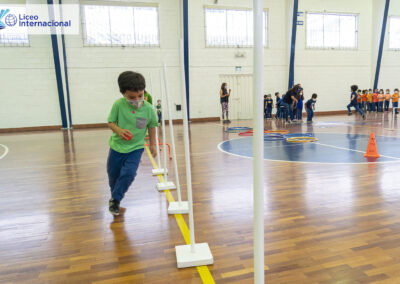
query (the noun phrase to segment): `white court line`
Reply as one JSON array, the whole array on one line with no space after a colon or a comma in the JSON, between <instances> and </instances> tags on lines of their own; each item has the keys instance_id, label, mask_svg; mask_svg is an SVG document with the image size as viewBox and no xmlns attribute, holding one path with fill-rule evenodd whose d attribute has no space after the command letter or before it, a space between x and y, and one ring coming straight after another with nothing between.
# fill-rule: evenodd
<instances>
[{"instance_id":1,"label":"white court line","mask_svg":"<svg viewBox=\"0 0 400 284\"><path fill-rule=\"evenodd\" d=\"M361 153L365 154L365 152L364 151L356 150L353 149L340 147L326 144L318 143L319 142L314 142L314 144L317 144L323 146L339 149L348 151L352 151ZM400 160L400 158L396 157L387 156L383 155L379 155L382 157L393 159Z\"/></svg>"},{"instance_id":2,"label":"white court line","mask_svg":"<svg viewBox=\"0 0 400 284\"><path fill-rule=\"evenodd\" d=\"M356 165L379 164L384 164L399 163L400 158L380 155L383 157L394 159L396 161L389 161L381 162L377 161L371 162L342 162L314 162L279 160L269 159L264 157L264 160L271 161L271 162L288 163L311 164L335 165ZM228 141L249 138L247 137L240 137L238 138L230 139L220 142L217 146L218 150L226 154L240 158L253 159L253 156L247 156L231 153L222 149L222 144ZM318 132L314 132L314 134L318 133L327 134L350 134L348 133L340 133ZM397 136L389 136L377 135L383 137L387 137L392 138ZM331 145L322 144L321 146L326 146L337 147ZM362 139L366 139L363 137L353 139L355 140ZM347 148L340 148L338 149L348 150L352 150ZM358 152L364 153L363 151L353 150ZM313 142L312 144L321 144L319 143ZM289 145L282 145L283 148ZM363 134L359 134L362 135L367 136L369 135ZM351 135L355 135L353 132ZM280 146L275 146L278 147Z\"/></svg>"},{"instance_id":3,"label":"white court line","mask_svg":"<svg viewBox=\"0 0 400 284\"><path fill-rule=\"evenodd\" d=\"M0 146L2 146L5 150L5 152L0 156L0 160L5 157L8 153L9 151L8 147L2 144L0 144Z\"/></svg>"}]
</instances>

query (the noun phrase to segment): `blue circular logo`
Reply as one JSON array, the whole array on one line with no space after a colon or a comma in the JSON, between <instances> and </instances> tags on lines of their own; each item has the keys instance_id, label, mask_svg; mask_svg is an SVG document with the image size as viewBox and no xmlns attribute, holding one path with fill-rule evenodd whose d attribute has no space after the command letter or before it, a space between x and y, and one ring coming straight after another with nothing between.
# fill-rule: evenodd
<instances>
[{"instance_id":1,"label":"blue circular logo","mask_svg":"<svg viewBox=\"0 0 400 284\"><path fill-rule=\"evenodd\" d=\"M15 26L17 22L17 17L13 14L8 14L5 18L5 23L9 26Z\"/></svg>"}]
</instances>

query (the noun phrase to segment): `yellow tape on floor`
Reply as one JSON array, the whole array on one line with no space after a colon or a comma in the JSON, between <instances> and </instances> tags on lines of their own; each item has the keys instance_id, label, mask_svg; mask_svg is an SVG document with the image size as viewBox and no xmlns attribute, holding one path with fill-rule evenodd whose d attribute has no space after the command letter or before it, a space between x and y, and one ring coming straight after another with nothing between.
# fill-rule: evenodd
<instances>
[{"instance_id":1,"label":"yellow tape on floor","mask_svg":"<svg viewBox=\"0 0 400 284\"><path fill-rule=\"evenodd\" d=\"M183 236L186 243L186 244L190 244L190 232L188 227L182 215L180 214L174 214L175 218ZM204 284L215 284L215 282L207 266L198 266L196 267L201 278ZM156 162L152 156L148 147L146 145L145 148L152 164L155 169L159 168L158 167ZM168 201L169 202L173 202L175 201L170 191L168 190L164 190L165 194ZM158 175L159 180L161 183L164 182L163 176L162 175Z\"/></svg>"}]
</instances>

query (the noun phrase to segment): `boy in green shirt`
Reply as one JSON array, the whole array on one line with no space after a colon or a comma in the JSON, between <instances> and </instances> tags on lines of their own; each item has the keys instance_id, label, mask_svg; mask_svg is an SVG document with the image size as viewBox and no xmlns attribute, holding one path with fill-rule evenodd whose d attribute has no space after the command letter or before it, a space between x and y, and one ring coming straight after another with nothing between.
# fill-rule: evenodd
<instances>
[{"instance_id":1,"label":"boy in green shirt","mask_svg":"<svg viewBox=\"0 0 400 284\"><path fill-rule=\"evenodd\" d=\"M155 143L155 129L158 125L156 114L151 104L144 100L145 79L141 74L130 71L125 71L119 75L118 80L119 88L121 93L124 97L115 101L108 117L108 124L113 133L109 140L110 149L107 161L107 170L111 194L111 198L109 202L109 212L114 215L119 215L119 205L125 194L135 178L144 149L145 137L148 129L150 140L150 150L154 158L157 154Z\"/></svg>"}]
</instances>

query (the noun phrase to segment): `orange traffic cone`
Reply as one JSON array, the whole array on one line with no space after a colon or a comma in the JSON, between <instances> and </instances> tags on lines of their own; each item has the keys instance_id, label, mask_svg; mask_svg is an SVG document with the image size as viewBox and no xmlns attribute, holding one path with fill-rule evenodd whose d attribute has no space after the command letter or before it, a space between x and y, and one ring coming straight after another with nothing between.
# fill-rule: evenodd
<instances>
[{"instance_id":1,"label":"orange traffic cone","mask_svg":"<svg viewBox=\"0 0 400 284\"><path fill-rule=\"evenodd\" d=\"M365 152L364 157L371 158L379 158L380 156L377 150L376 140L375 137L374 133L371 133L366 153Z\"/></svg>"}]
</instances>

